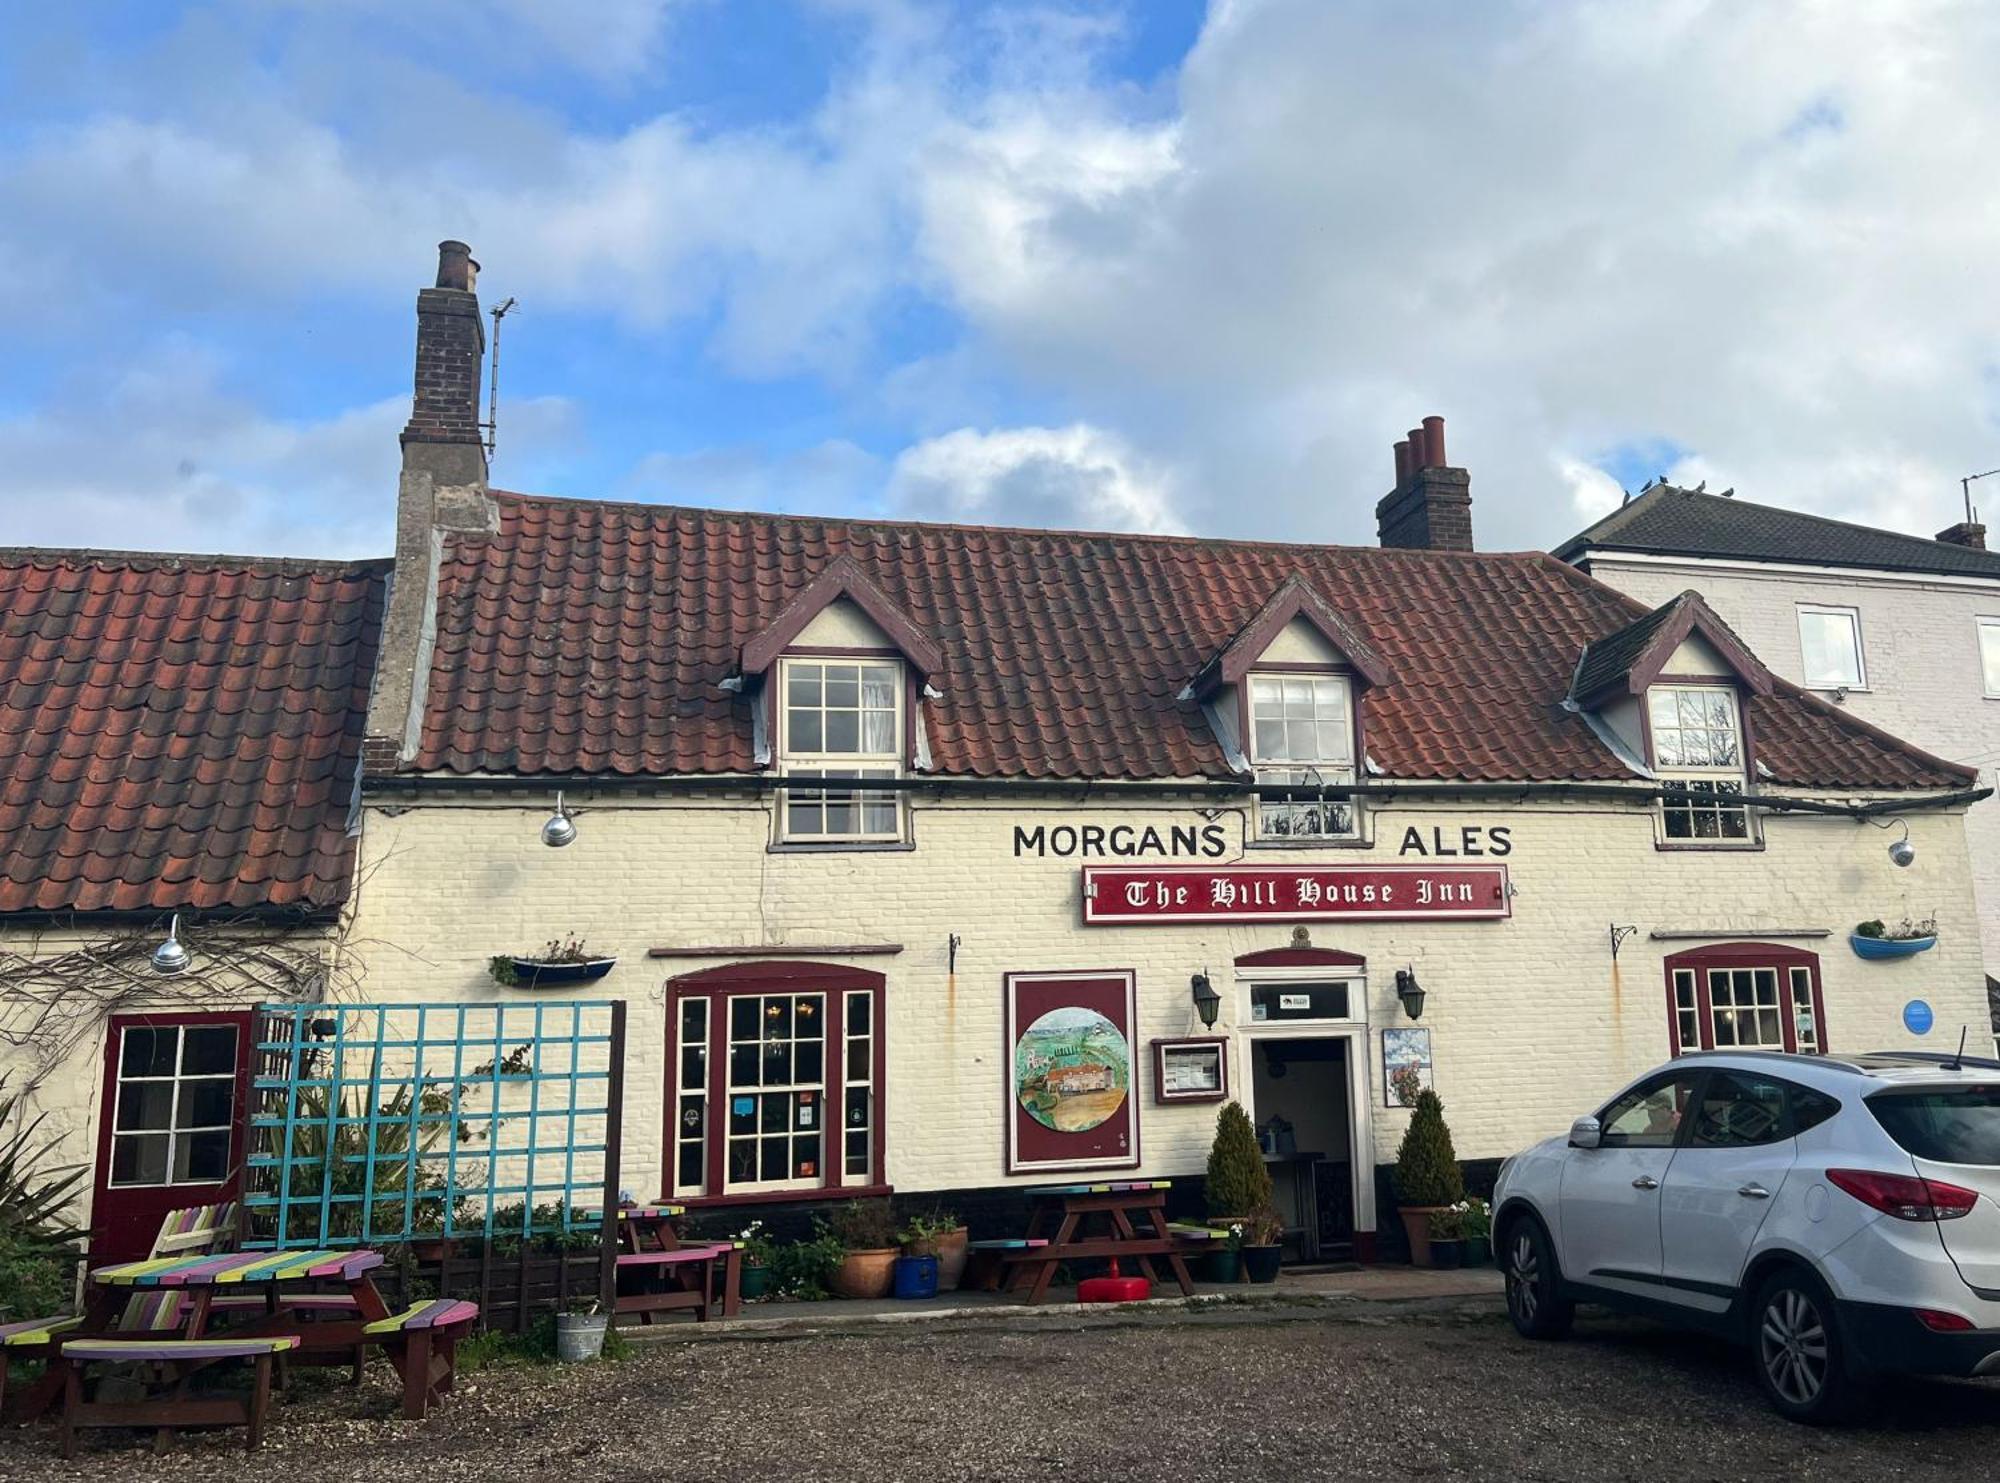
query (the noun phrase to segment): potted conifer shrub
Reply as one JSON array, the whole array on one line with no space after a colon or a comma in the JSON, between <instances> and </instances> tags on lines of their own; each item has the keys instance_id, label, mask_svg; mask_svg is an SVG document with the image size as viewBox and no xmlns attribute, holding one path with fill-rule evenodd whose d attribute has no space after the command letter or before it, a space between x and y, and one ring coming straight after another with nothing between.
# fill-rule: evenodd
<instances>
[{"instance_id":1,"label":"potted conifer shrub","mask_svg":"<svg viewBox=\"0 0 2000 1483\"><path fill-rule=\"evenodd\" d=\"M1210 1281L1237 1281L1244 1237L1255 1214L1271 1204L1274 1189L1253 1125L1240 1103L1232 1100L1220 1110L1207 1167L1205 1194L1210 1226L1227 1233L1221 1250L1211 1250L1205 1264Z\"/></svg>"},{"instance_id":2,"label":"potted conifer shrub","mask_svg":"<svg viewBox=\"0 0 2000 1483\"><path fill-rule=\"evenodd\" d=\"M1414 1266L1432 1266L1430 1231L1433 1217L1464 1199L1463 1177L1437 1093L1425 1088L1416 1098L1414 1114L1399 1149L1394 1178L1401 1217L1408 1237Z\"/></svg>"}]
</instances>

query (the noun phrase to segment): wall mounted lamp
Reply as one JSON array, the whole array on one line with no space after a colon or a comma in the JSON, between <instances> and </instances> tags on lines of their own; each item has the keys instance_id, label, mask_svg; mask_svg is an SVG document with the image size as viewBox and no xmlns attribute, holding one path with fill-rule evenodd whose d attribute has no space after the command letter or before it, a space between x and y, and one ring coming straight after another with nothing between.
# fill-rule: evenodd
<instances>
[{"instance_id":1,"label":"wall mounted lamp","mask_svg":"<svg viewBox=\"0 0 2000 1483\"><path fill-rule=\"evenodd\" d=\"M178 914L171 918L169 936L151 953L150 964L155 972L165 976L177 976L186 972L191 965L191 955L186 947L178 938Z\"/></svg>"},{"instance_id":2,"label":"wall mounted lamp","mask_svg":"<svg viewBox=\"0 0 2000 1483\"><path fill-rule=\"evenodd\" d=\"M558 790L554 812L541 826L541 839L543 844L552 848L563 848L574 842L577 836L577 830L572 817L565 808L562 793Z\"/></svg>"},{"instance_id":3,"label":"wall mounted lamp","mask_svg":"<svg viewBox=\"0 0 2000 1483\"><path fill-rule=\"evenodd\" d=\"M1395 978L1396 992L1404 1012L1412 1020L1420 1019L1428 993L1419 983L1411 966L1396 971Z\"/></svg>"},{"instance_id":4,"label":"wall mounted lamp","mask_svg":"<svg viewBox=\"0 0 2000 1483\"><path fill-rule=\"evenodd\" d=\"M1212 1029L1217 1020L1220 1002L1220 996L1205 971L1191 976L1191 996L1204 1028Z\"/></svg>"}]
</instances>

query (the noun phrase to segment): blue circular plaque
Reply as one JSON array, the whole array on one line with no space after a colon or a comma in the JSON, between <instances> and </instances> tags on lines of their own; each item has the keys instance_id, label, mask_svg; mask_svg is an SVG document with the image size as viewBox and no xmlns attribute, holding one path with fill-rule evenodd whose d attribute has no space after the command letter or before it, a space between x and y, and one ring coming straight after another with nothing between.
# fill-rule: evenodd
<instances>
[{"instance_id":1,"label":"blue circular plaque","mask_svg":"<svg viewBox=\"0 0 2000 1483\"><path fill-rule=\"evenodd\" d=\"M1920 1035L1929 1033L1934 1022L1933 1012L1928 1002L1921 1000L1912 1000L1905 1005L1902 1015L1904 1025L1911 1033Z\"/></svg>"}]
</instances>

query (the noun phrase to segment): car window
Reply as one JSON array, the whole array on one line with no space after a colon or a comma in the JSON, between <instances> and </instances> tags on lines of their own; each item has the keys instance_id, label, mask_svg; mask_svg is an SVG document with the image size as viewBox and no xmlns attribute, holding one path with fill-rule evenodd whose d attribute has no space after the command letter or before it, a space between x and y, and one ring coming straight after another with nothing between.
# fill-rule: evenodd
<instances>
[{"instance_id":1,"label":"car window","mask_svg":"<svg viewBox=\"0 0 2000 1483\"><path fill-rule=\"evenodd\" d=\"M1832 1096L1810 1089L1793 1085L1790 1089L1793 1134L1804 1132L1827 1120L1840 1110L1841 1103Z\"/></svg>"},{"instance_id":2,"label":"car window","mask_svg":"<svg viewBox=\"0 0 2000 1483\"><path fill-rule=\"evenodd\" d=\"M1769 1144L1787 1136L1785 1120L1786 1082L1743 1071L1713 1070L1704 1084L1695 1109L1688 1148L1732 1148Z\"/></svg>"},{"instance_id":3,"label":"car window","mask_svg":"<svg viewBox=\"0 0 2000 1483\"><path fill-rule=\"evenodd\" d=\"M1932 1161L1972 1165L2000 1165L2000 1086L1977 1085L1882 1092L1866 1098L1867 1107L1899 1146L1916 1157Z\"/></svg>"},{"instance_id":4,"label":"car window","mask_svg":"<svg viewBox=\"0 0 2000 1483\"><path fill-rule=\"evenodd\" d=\"M1693 1072L1663 1074L1640 1085L1609 1105L1600 1117L1602 1147L1672 1147L1693 1093L1696 1076Z\"/></svg>"}]
</instances>

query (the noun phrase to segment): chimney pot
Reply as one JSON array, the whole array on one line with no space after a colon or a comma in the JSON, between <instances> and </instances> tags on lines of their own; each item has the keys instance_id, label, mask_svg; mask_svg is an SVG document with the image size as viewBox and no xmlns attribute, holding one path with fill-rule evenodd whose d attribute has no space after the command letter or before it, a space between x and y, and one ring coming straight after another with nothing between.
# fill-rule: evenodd
<instances>
[{"instance_id":1,"label":"chimney pot","mask_svg":"<svg viewBox=\"0 0 2000 1483\"><path fill-rule=\"evenodd\" d=\"M1431 463L1424 430L1421 426L1409 430L1406 436L1411 446L1413 472L1429 467Z\"/></svg>"},{"instance_id":2,"label":"chimney pot","mask_svg":"<svg viewBox=\"0 0 2000 1483\"><path fill-rule=\"evenodd\" d=\"M439 261L435 287L475 292L479 264L471 258L469 245L456 239L439 242Z\"/></svg>"},{"instance_id":3,"label":"chimney pot","mask_svg":"<svg viewBox=\"0 0 2000 1483\"><path fill-rule=\"evenodd\" d=\"M1438 414L1424 417L1422 422L1425 438L1425 448L1427 455L1427 467L1442 467L1448 464L1444 435L1444 418Z\"/></svg>"},{"instance_id":4,"label":"chimney pot","mask_svg":"<svg viewBox=\"0 0 2000 1483\"><path fill-rule=\"evenodd\" d=\"M1414 463L1411 446L1407 439L1394 443L1395 473L1395 484L1398 489L1408 483L1414 471Z\"/></svg>"}]
</instances>

